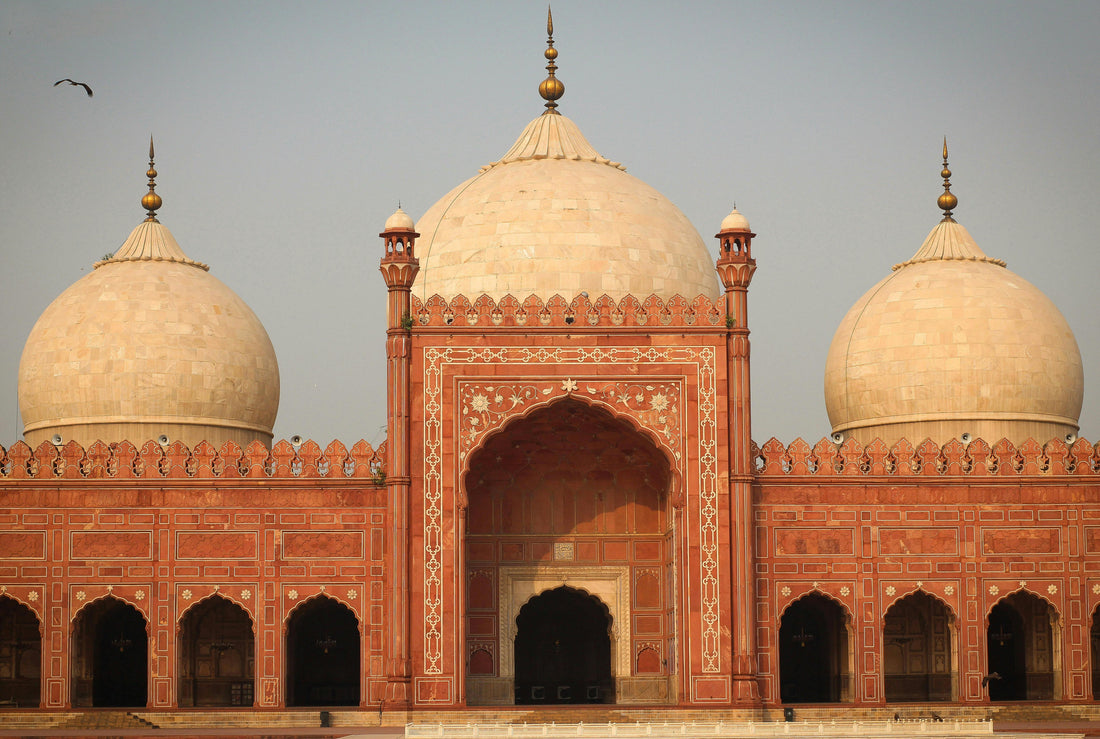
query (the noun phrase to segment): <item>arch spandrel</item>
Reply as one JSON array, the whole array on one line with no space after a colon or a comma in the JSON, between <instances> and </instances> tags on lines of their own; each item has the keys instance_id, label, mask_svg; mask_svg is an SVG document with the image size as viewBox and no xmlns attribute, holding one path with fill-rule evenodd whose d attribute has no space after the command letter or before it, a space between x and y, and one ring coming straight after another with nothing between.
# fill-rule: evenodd
<instances>
[{"instance_id":1,"label":"arch spandrel","mask_svg":"<svg viewBox=\"0 0 1100 739\"><path fill-rule=\"evenodd\" d=\"M606 410L615 418L627 420L636 431L644 435L668 458L671 468L677 476L682 474L681 463L684 458L682 411L685 403L683 383L677 380L664 380L649 382L597 381L567 378L563 379L510 382L460 381L458 386L461 475L468 471L470 456L495 432L515 421L563 399L569 399Z\"/></svg>"},{"instance_id":2,"label":"arch spandrel","mask_svg":"<svg viewBox=\"0 0 1100 739\"><path fill-rule=\"evenodd\" d=\"M910 596L919 593L926 595L941 603L947 610L952 622L957 623L959 608L959 584L954 582L946 582L927 583L920 581L906 585L881 583L882 592L881 599L883 617L887 614L891 608Z\"/></svg>"},{"instance_id":3,"label":"arch spandrel","mask_svg":"<svg viewBox=\"0 0 1100 739\"><path fill-rule=\"evenodd\" d=\"M835 603L841 608L844 615L846 624L851 625L855 623L855 605L852 584L836 583L815 583L810 584L778 583L777 587L776 610L775 614L776 624L780 623L787 610L796 603L810 596L817 595Z\"/></svg>"},{"instance_id":4,"label":"arch spandrel","mask_svg":"<svg viewBox=\"0 0 1100 739\"><path fill-rule=\"evenodd\" d=\"M217 586L189 585L177 584L176 590L177 604L183 603L182 607L177 608L175 628L178 634L187 615L192 609L203 603L219 597L231 604L238 606L245 612L254 630L258 629L257 619L252 606L257 587L248 585L223 589Z\"/></svg>"},{"instance_id":5,"label":"arch spandrel","mask_svg":"<svg viewBox=\"0 0 1100 739\"><path fill-rule=\"evenodd\" d=\"M45 585L32 585L20 584L18 585L0 585L0 599L6 597L28 608L38 619L40 632L44 629L45 618L41 608L44 600Z\"/></svg>"},{"instance_id":6,"label":"arch spandrel","mask_svg":"<svg viewBox=\"0 0 1100 739\"><path fill-rule=\"evenodd\" d=\"M284 633L295 612L309 603L322 598L326 598L347 608L355 616L357 629L362 637L365 633L364 619L357 604L363 600L362 588L354 584L344 584L331 586L303 584L304 585L284 585L282 592L284 607L282 622L282 629Z\"/></svg>"},{"instance_id":7,"label":"arch spandrel","mask_svg":"<svg viewBox=\"0 0 1100 739\"><path fill-rule=\"evenodd\" d=\"M145 619L147 632L152 619L149 610L149 595L152 590L151 585L146 584L138 585L108 585L70 584L69 600L70 606L70 622L74 621L84 608L98 601L111 598L132 606Z\"/></svg>"},{"instance_id":8,"label":"arch spandrel","mask_svg":"<svg viewBox=\"0 0 1100 739\"><path fill-rule=\"evenodd\" d=\"M1086 580L1085 590L1087 606L1087 612L1091 614L1098 608L1100 608L1100 578Z\"/></svg>"},{"instance_id":9,"label":"arch spandrel","mask_svg":"<svg viewBox=\"0 0 1100 739\"><path fill-rule=\"evenodd\" d=\"M1034 597L1047 605L1053 622L1062 620L1061 598L1058 597L1062 589L1060 583L1044 581L1037 583L1026 581L1019 581L1008 586L997 583L986 582L985 589L985 599L984 622L988 627L990 615L994 607L1009 600L1013 595L1024 594Z\"/></svg>"}]
</instances>

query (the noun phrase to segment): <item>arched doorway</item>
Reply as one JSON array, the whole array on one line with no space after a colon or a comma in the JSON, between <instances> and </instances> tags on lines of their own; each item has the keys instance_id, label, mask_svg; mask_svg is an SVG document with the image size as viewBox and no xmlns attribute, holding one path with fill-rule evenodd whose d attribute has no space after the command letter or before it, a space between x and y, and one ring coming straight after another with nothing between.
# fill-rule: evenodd
<instances>
[{"instance_id":1,"label":"arched doorway","mask_svg":"<svg viewBox=\"0 0 1100 739\"><path fill-rule=\"evenodd\" d=\"M181 622L179 635L179 658L180 670L178 702L180 706L252 706L254 701L254 635L251 619L243 608L218 594L189 609Z\"/></svg>"},{"instance_id":2,"label":"arched doorway","mask_svg":"<svg viewBox=\"0 0 1100 739\"><path fill-rule=\"evenodd\" d=\"M348 607L327 596L322 595L299 606L291 615L287 629L287 706L353 706L360 704L361 640L357 618Z\"/></svg>"},{"instance_id":3,"label":"arched doorway","mask_svg":"<svg viewBox=\"0 0 1100 739\"><path fill-rule=\"evenodd\" d=\"M883 636L885 697L888 702L922 701L948 701L952 699L952 656L951 629L952 615L944 603L919 590L893 603L884 618Z\"/></svg>"},{"instance_id":4,"label":"arched doorway","mask_svg":"<svg viewBox=\"0 0 1100 739\"><path fill-rule=\"evenodd\" d=\"M144 707L147 703L148 666L148 640L146 618L133 606L112 596L108 596L89 605L80 611L74 624L73 639L73 706L110 707Z\"/></svg>"},{"instance_id":5,"label":"arched doorway","mask_svg":"<svg viewBox=\"0 0 1100 739\"><path fill-rule=\"evenodd\" d=\"M29 707L39 707L41 698L41 643L40 622L32 610L9 596L3 595L0 599L0 706Z\"/></svg>"},{"instance_id":6,"label":"arched doorway","mask_svg":"<svg viewBox=\"0 0 1100 739\"><path fill-rule=\"evenodd\" d=\"M676 591L674 516L669 494L675 477L668 457L645 432L600 406L565 397L509 422L472 453L463 482L468 502L465 533L466 573L465 615L467 666L466 695L468 705L511 704L518 698L530 702L530 689L520 689L518 641L513 641L517 615L533 595L563 584L598 596L616 617L609 688L599 688L599 701L626 703L675 703ZM571 701L589 701L587 687L581 696L570 690ZM557 700L556 691L539 701ZM673 402L661 395L659 403Z\"/></svg>"},{"instance_id":7,"label":"arched doorway","mask_svg":"<svg viewBox=\"0 0 1100 739\"><path fill-rule=\"evenodd\" d=\"M849 650L846 614L840 604L818 593L811 593L790 604L782 615L779 633L780 673L780 698L783 703L840 702L850 700L849 672Z\"/></svg>"},{"instance_id":8,"label":"arched doorway","mask_svg":"<svg viewBox=\"0 0 1100 739\"><path fill-rule=\"evenodd\" d=\"M1046 601L1027 591L1017 591L998 602L989 612L987 636L989 699L996 701L1045 700L1054 698L1057 654L1053 630L1056 614Z\"/></svg>"},{"instance_id":9,"label":"arched doorway","mask_svg":"<svg viewBox=\"0 0 1100 739\"><path fill-rule=\"evenodd\" d=\"M614 694L611 670L610 616L607 607L596 598L581 591L563 586L535 596L521 609L517 619L517 633L515 643L515 700L516 704L593 703L607 702Z\"/></svg>"}]
</instances>

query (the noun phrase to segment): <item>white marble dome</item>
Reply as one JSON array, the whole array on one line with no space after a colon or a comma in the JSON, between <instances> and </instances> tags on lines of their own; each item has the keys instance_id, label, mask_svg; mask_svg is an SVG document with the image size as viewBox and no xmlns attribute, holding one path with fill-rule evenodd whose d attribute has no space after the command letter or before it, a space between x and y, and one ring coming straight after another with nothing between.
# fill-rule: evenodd
<instances>
[{"instance_id":1,"label":"white marble dome","mask_svg":"<svg viewBox=\"0 0 1100 739\"><path fill-rule=\"evenodd\" d=\"M697 230L677 207L652 187L626 173L622 165L600 156L570 119L550 111L531 122L505 156L445 195L417 221L417 254L421 267L412 292L424 301L435 293L449 299L461 294L472 300L483 293L497 300L509 294L521 300L533 294L545 300L557 293L569 299L584 291L594 300L604 293L617 300L629 294L643 300L653 293L665 299L678 294L690 300L701 294L714 299L719 293L714 261Z\"/></svg>"}]
</instances>

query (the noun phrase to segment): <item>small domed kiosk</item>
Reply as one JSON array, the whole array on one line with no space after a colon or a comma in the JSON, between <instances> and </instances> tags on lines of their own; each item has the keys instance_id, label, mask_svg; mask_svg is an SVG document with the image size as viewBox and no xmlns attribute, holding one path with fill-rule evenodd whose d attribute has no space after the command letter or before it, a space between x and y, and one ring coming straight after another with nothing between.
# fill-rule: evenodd
<instances>
[{"instance_id":1,"label":"small domed kiosk","mask_svg":"<svg viewBox=\"0 0 1100 739\"><path fill-rule=\"evenodd\" d=\"M154 150L150 141L149 192L141 199L148 215L112 256L96 263L94 270L64 291L39 317L24 347L19 370L19 398L26 442L34 447L46 440L64 443L74 439L85 447L99 439L108 442L128 440L138 445L149 439L180 440L192 447L203 439L218 447L230 438L243 446L255 439L270 445L279 399L279 373L274 350L262 323L240 297L208 271L208 266L187 257L167 228L154 217L163 202L155 190Z\"/></svg>"}]
</instances>

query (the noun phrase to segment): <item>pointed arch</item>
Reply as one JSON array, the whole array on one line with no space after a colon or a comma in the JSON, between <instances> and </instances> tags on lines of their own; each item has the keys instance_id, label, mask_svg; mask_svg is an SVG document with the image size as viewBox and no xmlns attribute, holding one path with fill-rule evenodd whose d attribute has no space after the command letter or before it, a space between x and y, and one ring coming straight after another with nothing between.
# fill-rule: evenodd
<instances>
[{"instance_id":1,"label":"pointed arch","mask_svg":"<svg viewBox=\"0 0 1100 739\"><path fill-rule=\"evenodd\" d=\"M579 507L583 501L605 500L607 507L630 502L644 503L661 521L631 523L631 530L652 530L656 534L668 529L668 505L674 485L675 467L667 453L631 420L593 402L569 397L545 403L508 421L497 432L486 435L477 450L466 458L461 497L470 505L468 523L471 533L498 531L500 521L514 521L506 510L491 511L495 524L483 518L491 513L482 509L492 500L496 506L515 504L509 491L525 490L525 501L547 509L522 511L530 534L548 525L549 529L542 533L570 533L589 516L598 515L598 510ZM551 505L576 500L575 509L562 512L567 518L559 522L552 516Z\"/></svg>"},{"instance_id":2,"label":"pointed arch","mask_svg":"<svg viewBox=\"0 0 1100 739\"><path fill-rule=\"evenodd\" d=\"M255 691L255 631L252 616L239 604L218 593L213 593L188 607L178 620L178 702L181 707L210 706L253 706Z\"/></svg>"},{"instance_id":3,"label":"pointed arch","mask_svg":"<svg viewBox=\"0 0 1100 739\"><path fill-rule=\"evenodd\" d=\"M91 601L80 609L73 620L71 659L71 685L73 705L91 707L145 707L148 701L150 635L146 618L134 605L110 593Z\"/></svg>"},{"instance_id":4,"label":"pointed arch","mask_svg":"<svg viewBox=\"0 0 1100 739\"><path fill-rule=\"evenodd\" d=\"M890 604L883 617L882 654L885 699L889 702L922 701L950 701L956 695L957 677L957 639L955 635L955 615L946 602L918 587Z\"/></svg>"},{"instance_id":5,"label":"pointed arch","mask_svg":"<svg viewBox=\"0 0 1100 739\"><path fill-rule=\"evenodd\" d=\"M582 394L578 391L548 396L523 403L518 402L498 413L483 412L486 419L477 424L479 428L475 434L468 433L462 436L463 448L460 453L461 463L459 471L459 479L466 480L473 460L494 438L506 433L524 421L560 404L574 403L606 413L614 422L622 424L648 441L666 459L670 474L669 485L666 495L675 500L682 492L682 451L673 446L672 441L682 439L683 433L682 423L678 418L674 429L669 426L656 426L646 422L645 414L626 406L616 405L594 393ZM460 486L461 505L466 505L466 484ZM524 389L511 389L514 394L522 394Z\"/></svg>"},{"instance_id":6,"label":"pointed arch","mask_svg":"<svg viewBox=\"0 0 1100 739\"><path fill-rule=\"evenodd\" d=\"M298 603L286 618L286 701L288 706L355 706L361 703L362 647L362 625L352 609L324 592Z\"/></svg>"},{"instance_id":7,"label":"pointed arch","mask_svg":"<svg viewBox=\"0 0 1100 739\"><path fill-rule=\"evenodd\" d=\"M1022 587L997 600L987 612L987 669L989 697L992 701L1046 700L1061 696L1061 626L1058 612L1050 600Z\"/></svg>"},{"instance_id":8,"label":"pointed arch","mask_svg":"<svg viewBox=\"0 0 1100 739\"><path fill-rule=\"evenodd\" d=\"M40 706L42 694L42 623L38 616L29 606L6 594L0 594L0 700L19 708L36 708Z\"/></svg>"},{"instance_id":9,"label":"pointed arch","mask_svg":"<svg viewBox=\"0 0 1100 739\"><path fill-rule=\"evenodd\" d=\"M83 586L71 586L70 603L75 600L77 605L70 613L70 621L75 622L83 610L104 600L111 599L130 606L142 616L145 621L149 622L149 616L146 600L130 596L124 592L117 592L111 585L101 593L90 598L86 597L86 589L92 586L85 585Z\"/></svg>"},{"instance_id":10,"label":"pointed arch","mask_svg":"<svg viewBox=\"0 0 1100 739\"><path fill-rule=\"evenodd\" d=\"M349 598L336 593L322 585L313 593L306 595L295 602L285 614L283 626L285 632L290 619L297 610L320 598L326 598L348 609L356 619L356 625L362 637L364 630L363 623L364 617L359 608L360 592L355 587L354 597ZM300 592L311 587L310 585L298 585L296 589Z\"/></svg>"},{"instance_id":11,"label":"pointed arch","mask_svg":"<svg viewBox=\"0 0 1100 739\"><path fill-rule=\"evenodd\" d=\"M843 604L830 596L815 590L788 604L781 615L779 633L779 658L780 700L784 703L829 702L846 702L852 699L852 676L854 672L852 662L851 614Z\"/></svg>"},{"instance_id":12,"label":"pointed arch","mask_svg":"<svg viewBox=\"0 0 1100 739\"><path fill-rule=\"evenodd\" d=\"M231 592L225 592L216 588L201 596L185 602L177 615L176 630L178 635L185 618L190 611L213 598L220 598L242 609L249 619L251 627L255 630L256 617L251 604L247 601ZM182 599L177 596L177 602Z\"/></svg>"}]
</instances>

